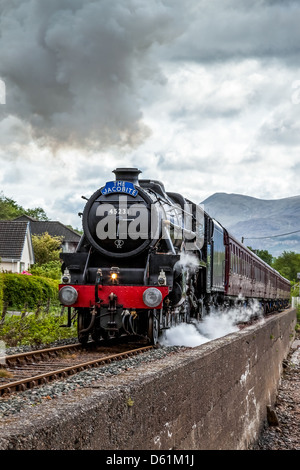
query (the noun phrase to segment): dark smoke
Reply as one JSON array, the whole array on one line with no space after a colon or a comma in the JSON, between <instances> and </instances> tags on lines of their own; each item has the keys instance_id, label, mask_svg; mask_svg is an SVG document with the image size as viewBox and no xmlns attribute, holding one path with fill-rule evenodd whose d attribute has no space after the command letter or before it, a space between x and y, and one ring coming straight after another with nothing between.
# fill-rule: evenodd
<instances>
[{"instance_id":1,"label":"dark smoke","mask_svg":"<svg viewBox=\"0 0 300 470\"><path fill-rule=\"evenodd\" d=\"M162 44L166 44L180 34L182 17L178 19L174 17L176 10L168 7L168 1L145 2L137 0L129 0L125 2L80 0L1 0L2 10L0 21L0 77L5 81L7 88L7 105L1 109L1 121L13 117L21 138L28 134L42 146L49 145L53 148L65 145L103 149L109 146L136 147L151 133L143 122L142 103L146 86L161 86L165 80L154 58ZM13 137L18 141L18 133Z\"/></svg>"}]
</instances>

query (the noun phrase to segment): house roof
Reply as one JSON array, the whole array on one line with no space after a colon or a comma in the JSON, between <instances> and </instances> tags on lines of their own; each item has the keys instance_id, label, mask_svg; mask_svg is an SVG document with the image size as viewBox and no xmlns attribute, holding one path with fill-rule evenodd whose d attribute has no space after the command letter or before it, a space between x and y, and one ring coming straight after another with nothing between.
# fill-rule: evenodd
<instances>
[{"instance_id":1,"label":"house roof","mask_svg":"<svg viewBox=\"0 0 300 470\"><path fill-rule=\"evenodd\" d=\"M3 259L9 259L20 260L22 255L24 245L26 237L27 230L29 229L29 222L23 221L16 221L7 220L3 221L0 221L0 257Z\"/></svg>"},{"instance_id":2,"label":"house roof","mask_svg":"<svg viewBox=\"0 0 300 470\"><path fill-rule=\"evenodd\" d=\"M15 219L15 221L26 221L30 222L31 230L32 235L41 235L47 232L51 237L58 236L63 237L63 241L70 242L79 242L81 237L78 233L64 225L60 222L56 221L43 221L37 220L31 217L26 215L22 215Z\"/></svg>"}]
</instances>

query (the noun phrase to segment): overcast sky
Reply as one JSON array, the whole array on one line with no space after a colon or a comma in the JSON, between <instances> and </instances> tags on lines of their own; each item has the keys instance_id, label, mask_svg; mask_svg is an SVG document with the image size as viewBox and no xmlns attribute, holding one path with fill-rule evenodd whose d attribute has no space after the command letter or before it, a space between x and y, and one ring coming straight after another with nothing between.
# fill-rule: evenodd
<instances>
[{"instance_id":1,"label":"overcast sky","mask_svg":"<svg viewBox=\"0 0 300 470\"><path fill-rule=\"evenodd\" d=\"M161 179L168 191L179 192L198 203L216 192L237 193L264 199L275 199L300 195L300 1L258 0L34 0L0 0L0 190L25 208L43 207L49 218L81 228L81 222L77 214L85 204L80 195L89 196L107 181L114 179L112 172L116 167L133 166L141 169L143 178Z\"/></svg>"}]
</instances>

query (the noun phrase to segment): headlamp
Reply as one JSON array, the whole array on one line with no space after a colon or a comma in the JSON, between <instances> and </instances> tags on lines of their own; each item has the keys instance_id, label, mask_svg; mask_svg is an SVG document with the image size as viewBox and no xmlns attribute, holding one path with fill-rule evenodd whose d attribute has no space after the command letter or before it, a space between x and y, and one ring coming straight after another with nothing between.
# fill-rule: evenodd
<instances>
[{"instance_id":1,"label":"headlamp","mask_svg":"<svg viewBox=\"0 0 300 470\"><path fill-rule=\"evenodd\" d=\"M78 293L76 289L74 287L70 286L65 286L61 288L59 292L59 299L61 303L61 304L69 306L74 305L72 304L76 303L78 297Z\"/></svg>"},{"instance_id":2,"label":"headlamp","mask_svg":"<svg viewBox=\"0 0 300 470\"><path fill-rule=\"evenodd\" d=\"M161 303L162 299L162 295L161 291L156 288L149 288L145 290L143 294L143 300L146 305L153 308L158 306Z\"/></svg>"},{"instance_id":3,"label":"headlamp","mask_svg":"<svg viewBox=\"0 0 300 470\"><path fill-rule=\"evenodd\" d=\"M67 267L64 271L63 275L61 279L64 284L70 283L71 279L71 277L68 269Z\"/></svg>"},{"instance_id":4,"label":"headlamp","mask_svg":"<svg viewBox=\"0 0 300 470\"><path fill-rule=\"evenodd\" d=\"M118 282L118 275L120 271L118 267L112 267L110 270L110 277L113 284L114 282L114 284Z\"/></svg>"}]
</instances>

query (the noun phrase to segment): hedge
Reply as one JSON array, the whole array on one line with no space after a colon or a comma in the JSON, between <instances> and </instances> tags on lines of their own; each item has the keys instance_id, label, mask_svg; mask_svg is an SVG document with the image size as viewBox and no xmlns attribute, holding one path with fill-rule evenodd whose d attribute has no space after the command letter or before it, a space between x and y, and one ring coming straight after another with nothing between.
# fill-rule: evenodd
<instances>
[{"instance_id":1,"label":"hedge","mask_svg":"<svg viewBox=\"0 0 300 470\"><path fill-rule=\"evenodd\" d=\"M4 281L4 277L3 273L0 273L0 312L2 311L3 305L3 293Z\"/></svg>"},{"instance_id":2,"label":"hedge","mask_svg":"<svg viewBox=\"0 0 300 470\"><path fill-rule=\"evenodd\" d=\"M33 275L27 275L8 273L3 273L3 296L2 303L6 302L8 304L8 308L22 309L26 303L27 307L31 309L35 308L40 303L45 304L49 299L58 302L58 281ZM0 286L0 302L1 300L1 284Z\"/></svg>"}]
</instances>

